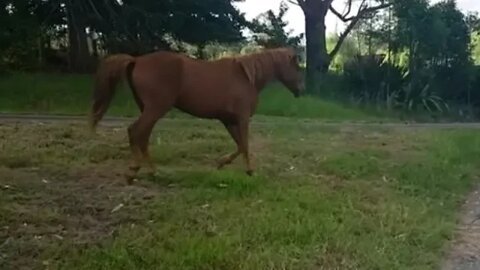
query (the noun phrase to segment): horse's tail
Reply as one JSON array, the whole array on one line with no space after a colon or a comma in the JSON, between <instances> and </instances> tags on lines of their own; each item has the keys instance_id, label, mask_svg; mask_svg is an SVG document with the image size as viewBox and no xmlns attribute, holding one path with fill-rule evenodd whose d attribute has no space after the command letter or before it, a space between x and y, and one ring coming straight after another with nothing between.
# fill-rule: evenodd
<instances>
[{"instance_id":1,"label":"horse's tail","mask_svg":"<svg viewBox=\"0 0 480 270\"><path fill-rule=\"evenodd\" d=\"M131 80L131 73L135 64L135 57L125 54L115 54L117 55L112 55L102 60L99 65L96 75L95 82L95 86L93 94L93 101L90 113L89 122L92 132L94 131L98 123L103 117L107 110L113 98L118 83L127 75L128 80ZM130 84L133 83L129 81Z\"/></svg>"}]
</instances>

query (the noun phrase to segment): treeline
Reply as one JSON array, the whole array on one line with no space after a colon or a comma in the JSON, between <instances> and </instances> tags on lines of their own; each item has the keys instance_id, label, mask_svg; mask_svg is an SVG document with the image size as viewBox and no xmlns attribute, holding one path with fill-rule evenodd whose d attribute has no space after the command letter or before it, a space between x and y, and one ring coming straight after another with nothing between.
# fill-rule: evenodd
<instances>
[{"instance_id":1,"label":"treeline","mask_svg":"<svg viewBox=\"0 0 480 270\"><path fill-rule=\"evenodd\" d=\"M445 0L432 5L429 0L297 0L291 1L304 11L306 23L305 35L293 36L286 28L285 15L288 9L284 2L279 9L271 10L249 22L236 6L237 0L155 0L0 0L0 70L62 70L74 72L92 72L99 57L111 53L126 53L137 55L157 50L169 50L183 52L199 58L215 58L230 54L246 53L266 47L290 46L298 48L299 53L306 65L307 84L310 94L346 99L353 102L383 109L412 111L451 112L473 115L480 104L480 72L476 64L480 63L480 20L476 14L464 14L458 8L454 0ZM330 12L345 23L345 30L336 36L328 36L325 27L325 18ZM333 3L345 4L344 10L335 10Z\"/></svg>"},{"instance_id":2,"label":"treeline","mask_svg":"<svg viewBox=\"0 0 480 270\"><path fill-rule=\"evenodd\" d=\"M227 51L238 52L243 49L254 50L258 47L272 47L286 45L297 46L302 38L288 36L284 29L286 22L276 19L284 16L286 5L282 4L279 16L270 11L251 21L247 21L244 15L236 8L235 3L242 0L184 0L180 1L124 0L12 0L0 2L0 50L3 54L0 58L0 65L14 69L51 68L63 68L70 71L81 72L91 71L100 55L115 53L126 53L137 55L157 50L167 50L185 52L199 58L210 58ZM245 30L258 34L247 40L243 32Z\"/></svg>"},{"instance_id":3,"label":"treeline","mask_svg":"<svg viewBox=\"0 0 480 270\"><path fill-rule=\"evenodd\" d=\"M396 2L389 8L361 23L343 47L341 54L348 54L333 65L342 72L347 85L341 90L356 102L384 108L411 111L426 110L432 112L443 112L470 115L477 114L480 103L480 69L475 64L475 59L480 60L478 53L479 47L477 36L480 28L480 20L476 14L464 14L458 8L455 0L447 0L432 5L426 0L404 0Z\"/></svg>"},{"instance_id":4,"label":"treeline","mask_svg":"<svg viewBox=\"0 0 480 270\"><path fill-rule=\"evenodd\" d=\"M14 68L29 68L33 66L46 64L63 65L70 70L82 72L90 70L98 54L123 52L136 55L162 49L182 51L185 43L203 48L207 43L217 42L226 43L241 42L244 38L241 31L248 24L244 17L233 5L234 1L216 0L205 0L201 1L191 0L174 1L128 0L119 1L115 0L96 1L92 0L13 0L15 1L0 1L0 45L3 53L2 63Z\"/></svg>"}]
</instances>

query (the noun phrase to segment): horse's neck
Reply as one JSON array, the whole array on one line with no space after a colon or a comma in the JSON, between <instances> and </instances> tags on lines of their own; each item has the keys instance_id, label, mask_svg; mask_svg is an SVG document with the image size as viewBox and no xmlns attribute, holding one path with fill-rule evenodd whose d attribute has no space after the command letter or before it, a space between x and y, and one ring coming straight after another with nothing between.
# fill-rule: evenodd
<instances>
[{"instance_id":1,"label":"horse's neck","mask_svg":"<svg viewBox=\"0 0 480 270\"><path fill-rule=\"evenodd\" d=\"M276 77L277 77L275 73L275 64L271 58L267 58L271 56L265 55L262 57L266 57L261 61L259 61L260 65L261 72L257 72L257 75L255 85L256 87L259 92L264 89L267 84L277 79Z\"/></svg>"},{"instance_id":2,"label":"horse's neck","mask_svg":"<svg viewBox=\"0 0 480 270\"><path fill-rule=\"evenodd\" d=\"M273 76L269 77L265 76L260 77L262 78L257 78L255 84L256 87L259 92L263 90L267 84L274 80L274 78Z\"/></svg>"}]
</instances>

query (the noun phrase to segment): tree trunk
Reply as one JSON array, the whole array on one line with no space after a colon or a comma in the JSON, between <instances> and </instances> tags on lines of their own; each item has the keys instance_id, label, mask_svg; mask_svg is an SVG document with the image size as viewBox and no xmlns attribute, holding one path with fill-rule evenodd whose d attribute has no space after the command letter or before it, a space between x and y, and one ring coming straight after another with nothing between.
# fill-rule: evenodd
<instances>
[{"instance_id":1,"label":"tree trunk","mask_svg":"<svg viewBox=\"0 0 480 270\"><path fill-rule=\"evenodd\" d=\"M320 89L321 77L327 72L332 60L338 52L349 33L353 30L357 22L366 14L388 6L388 4L383 3L371 8L364 7L359 10L357 15L348 20L349 22L345 30L340 36L338 42L334 48L330 53L327 52L326 41L326 35L325 20L327 13L330 9L331 5L334 0L296 0L304 12L306 29L305 28L306 35L307 59L306 86L308 92L318 92Z\"/></svg>"},{"instance_id":2,"label":"tree trunk","mask_svg":"<svg viewBox=\"0 0 480 270\"><path fill-rule=\"evenodd\" d=\"M307 60L306 81L306 88L309 93L318 93L320 89L321 76L326 73L330 64L331 60L328 54L326 44L326 34L325 19L326 11L321 10L308 12L311 14L306 14L305 19L306 55Z\"/></svg>"},{"instance_id":3,"label":"tree trunk","mask_svg":"<svg viewBox=\"0 0 480 270\"><path fill-rule=\"evenodd\" d=\"M70 0L66 1L67 17L68 30L69 46L69 54L70 70L78 72L88 72L90 68L91 60L89 52L87 39L86 26L82 18L83 15L76 8L73 2L76 0Z\"/></svg>"}]
</instances>

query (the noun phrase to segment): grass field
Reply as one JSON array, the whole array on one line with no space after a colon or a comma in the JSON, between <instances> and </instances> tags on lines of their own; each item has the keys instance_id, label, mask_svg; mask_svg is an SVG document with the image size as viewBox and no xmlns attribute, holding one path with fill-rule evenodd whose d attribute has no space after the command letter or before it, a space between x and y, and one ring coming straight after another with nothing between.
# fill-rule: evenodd
<instances>
[{"instance_id":1,"label":"grass field","mask_svg":"<svg viewBox=\"0 0 480 270\"><path fill-rule=\"evenodd\" d=\"M452 233L459 204L476 180L478 165L474 162L480 154L480 137L477 131L367 128L347 126L327 127L313 121L308 124L290 119L266 117L252 126L252 150L257 170L255 177L246 177L241 160L221 171L214 170L214 159L233 150L233 144L224 130L214 122L185 119L166 120L158 125L151 142L153 155L159 166L154 178L143 174L134 186L126 187L122 176L129 153L125 128L101 128L97 136L91 138L80 124L14 124L0 126L1 149L0 158L0 269L9 269L185 269L436 269Z\"/></svg>"},{"instance_id":2,"label":"grass field","mask_svg":"<svg viewBox=\"0 0 480 270\"><path fill-rule=\"evenodd\" d=\"M0 112L21 113L44 113L84 115L89 108L92 92L93 76L65 74L28 74L16 73L8 76L0 77ZM296 99L285 89L277 85L271 85L262 94L257 112L264 115L312 118L335 121L341 121L345 120L352 121L359 120L372 121L382 119L386 119L385 114L364 111L339 104L311 97L304 97ZM118 116L131 116L139 114L129 89L124 86L118 92L108 114ZM168 115L172 117L185 116L177 111L173 111Z\"/></svg>"}]
</instances>

